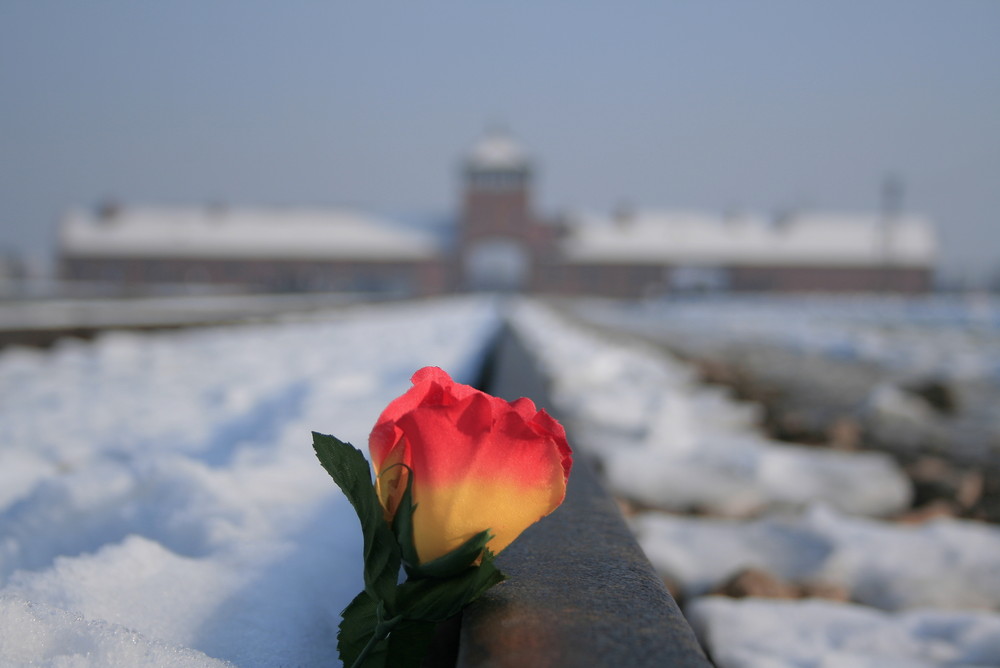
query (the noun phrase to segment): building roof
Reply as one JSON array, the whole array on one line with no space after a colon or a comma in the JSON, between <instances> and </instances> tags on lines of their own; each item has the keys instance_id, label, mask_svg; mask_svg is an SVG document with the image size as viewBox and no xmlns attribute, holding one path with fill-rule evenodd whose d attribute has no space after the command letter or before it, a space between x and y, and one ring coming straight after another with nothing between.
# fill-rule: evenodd
<instances>
[{"instance_id":1,"label":"building roof","mask_svg":"<svg viewBox=\"0 0 1000 668\"><path fill-rule=\"evenodd\" d=\"M924 219L913 216L895 217L887 227L880 216L873 214L803 213L778 221L761 216L746 215L724 216L692 212L654 212L646 211L615 217L605 215L577 214L566 218L568 233L561 245L563 260L569 263L706 265L719 266L886 266L933 267L937 245L932 225Z\"/></svg>"},{"instance_id":2,"label":"building roof","mask_svg":"<svg viewBox=\"0 0 1000 668\"><path fill-rule=\"evenodd\" d=\"M721 266L888 266L933 268L938 244L930 222L915 216L899 216L886 228L881 217L874 214L801 213L779 221L755 215L726 216L695 212L638 211L617 216L579 213L564 218L567 233L559 242L559 258L569 264L647 264ZM181 207L174 208L128 207L100 214L79 209L65 216L60 229L60 251L63 257L300 260L424 261L444 258L446 242L438 230L410 225L371 214L344 209Z\"/></svg>"},{"instance_id":3,"label":"building roof","mask_svg":"<svg viewBox=\"0 0 1000 668\"><path fill-rule=\"evenodd\" d=\"M402 225L386 218L350 210L288 209L201 207L167 208L130 207L110 211L103 215L81 210L71 212L62 221L59 241L61 254L66 257L269 259L305 260L348 259L388 261L403 260L431 260L439 257L442 251L439 239L432 232Z\"/></svg>"}]
</instances>

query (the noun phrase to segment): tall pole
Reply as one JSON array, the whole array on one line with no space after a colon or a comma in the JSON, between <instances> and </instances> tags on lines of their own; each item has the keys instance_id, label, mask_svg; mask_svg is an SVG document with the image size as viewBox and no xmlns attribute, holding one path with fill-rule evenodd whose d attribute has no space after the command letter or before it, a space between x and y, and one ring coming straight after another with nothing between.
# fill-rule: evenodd
<instances>
[{"instance_id":1,"label":"tall pole","mask_svg":"<svg viewBox=\"0 0 1000 668\"><path fill-rule=\"evenodd\" d=\"M881 237L882 289L886 292L892 291L895 282L893 278L894 242L896 224L901 213L904 193L904 184L898 176L890 173L885 176L881 189L881 213L880 217Z\"/></svg>"}]
</instances>

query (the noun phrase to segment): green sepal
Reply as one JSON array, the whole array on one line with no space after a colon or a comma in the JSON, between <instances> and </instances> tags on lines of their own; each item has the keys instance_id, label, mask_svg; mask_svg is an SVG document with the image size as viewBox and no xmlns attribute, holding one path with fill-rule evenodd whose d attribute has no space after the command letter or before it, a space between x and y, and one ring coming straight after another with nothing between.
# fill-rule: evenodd
<instances>
[{"instance_id":1,"label":"green sepal","mask_svg":"<svg viewBox=\"0 0 1000 668\"><path fill-rule=\"evenodd\" d=\"M413 527L413 514L417 507L412 501L412 490L413 476L410 470L392 524L392 528L401 552L402 563L409 578L419 579L428 577L445 578L457 575L473 564L482 554L487 542L494 537L488 529L475 535L453 551L424 564L419 564L419 557L415 547Z\"/></svg>"},{"instance_id":2,"label":"green sepal","mask_svg":"<svg viewBox=\"0 0 1000 668\"><path fill-rule=\"evenodd\" d=\"M407 565L406 569L409 576L415 579L424 578L449 578L460 574L472 565L476 559L483 555L486 543L494 537L489 530L484 530L468 540L458 548L429 562L413 567Z\"/></svg>"},{"instance_id":3,"label":"green sepal","mask_svg":"<svg viewBox=\"0 0 1000 668\"><path fill-rule=\"evenodd\" d=\"M397 602L398 613L407 619L440 622L445 620L461 611L463 607L477 598L486 590L504 580L506 576L493 564L493 554L488 550L484 550L482 563L478 566L470 566L462 573L445 579L427 578L408 580L400 586Z\"/></svg>"},{"instance_id":4,"label":"green sepal","mask_svg":"<svg viewBox=\"0 0 1000 668\"><path fill-rule=\"evenodd\" d=\"M400 550L402 562L408 576L413 577L413 569L419 565L419 558L415 546L413 528L413 514L416 508L412 501L412 485L413 479L412 470L401 463L399 466L404 466L407 470L406 486L398 504L392 523L392 529Z\"/></svg>"},{"instance_id":5,"label":"green sepal","mask_svg":"<svg viewBox=\"0 0 1000 668\"><path fill-rule=\"evenodd\" d=\"M383 601L390 613L394 610L396 587L401 559L400 550L390 526L385 520L372 480L369 464L359 449L332 436L313 432L313 445L320 463L341 489L354 508L360 520L364 539L364 574L365 590L374 601Z\"/></svg>"}]
</instances>

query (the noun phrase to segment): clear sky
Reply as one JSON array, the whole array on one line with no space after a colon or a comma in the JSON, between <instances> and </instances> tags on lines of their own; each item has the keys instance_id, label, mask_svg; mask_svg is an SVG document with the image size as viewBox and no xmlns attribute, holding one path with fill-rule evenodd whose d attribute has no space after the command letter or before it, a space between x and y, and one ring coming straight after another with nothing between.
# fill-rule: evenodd
<instances>
[{"instance_id":1,"label":"clear sky","mask_svg":"<svg viewBox=\"0 0 1000 668\"><path fill-rule=\"evenodd\" d=\"M905 209L930 216L940 228L943 270L953 276L985 276L1000 269L1000 1L989 0L558 1L450 2L183 0L172 2L0 0L0 248L51 256L57 216L69 206L92 206L108 197L126 203L345 204L388 213L448 213L456 210L458 159L488 125L503 124L538 160L538 205L546 214L569 208L608 210L625 201L639 208L743 209L766 212L795 207L851 211L874 211L885 174L894 173L905 183Z\"/></svg>"}]
</instances>

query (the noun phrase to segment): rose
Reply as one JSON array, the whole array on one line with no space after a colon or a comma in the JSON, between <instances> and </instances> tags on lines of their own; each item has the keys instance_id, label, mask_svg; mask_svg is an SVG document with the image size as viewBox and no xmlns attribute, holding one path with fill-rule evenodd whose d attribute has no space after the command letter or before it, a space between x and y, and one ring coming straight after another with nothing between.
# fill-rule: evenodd
<instances>
[{"instance_id":1,"label":"rose","mask_svg":"<svg viewBox=\"0 0 1000 668\"><path fill-rule=\"evenodd\" d=\"M505 577L492 558L520 535L523 530L557 508L565 497L572 456L563 428L526 398L511 403L454 381L442 369L427 367L412 375L413 387L384 409L369 437L370 457L377 477L373 487L368 462L357 448L333 436L313 432L313 445L319 460L356 510L363 534L365 587L342 612L337 648L344 665L361 666L378 655L377 665L417 665L432 639L436 623L451 617ZM400 567L405 568L407 579L400 582Z\"/></svg>"},{"instance_id":2,"label":"rose","mask_svg":"<svg viewBox=\"0 0 1000 668\"><path fill-rule=\"evenodd\" d=\"M511 403L454 381L442 369L427 366L413 374L411 389L385 407L370 435L369 448L376 475L376 488L386 519L392 520L405 489L408 476L412 476L413 524L414 544L421 564L447 554L481 531L489 529L493 536L486 547L498 554L529 526L554 510L564 499L572 456L563 427L526 397Z\"/></svg>"}]
</instances>

